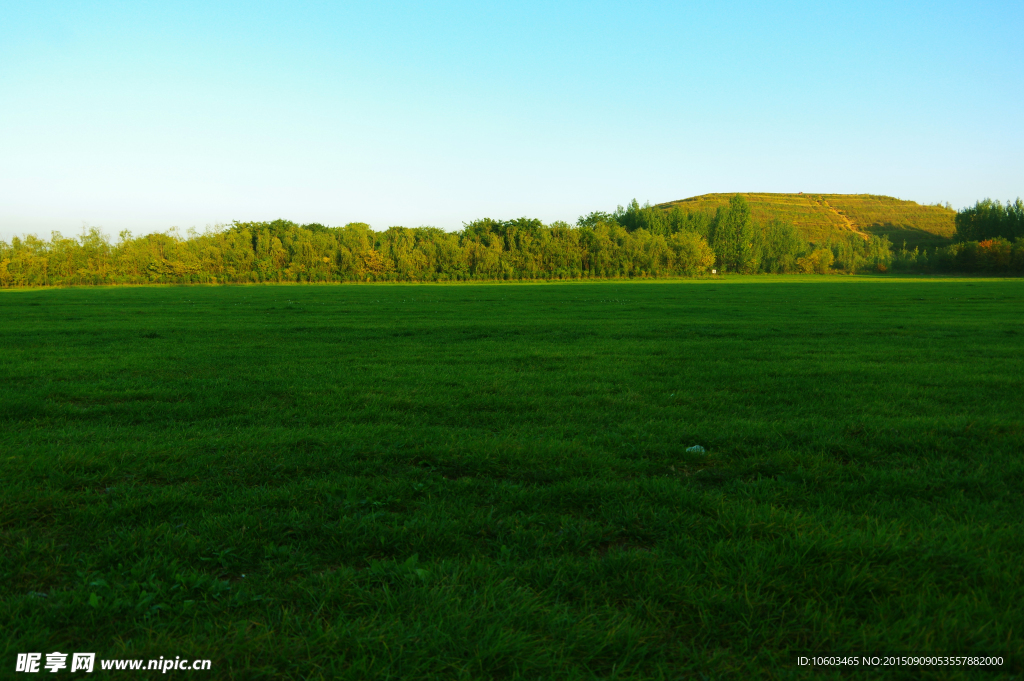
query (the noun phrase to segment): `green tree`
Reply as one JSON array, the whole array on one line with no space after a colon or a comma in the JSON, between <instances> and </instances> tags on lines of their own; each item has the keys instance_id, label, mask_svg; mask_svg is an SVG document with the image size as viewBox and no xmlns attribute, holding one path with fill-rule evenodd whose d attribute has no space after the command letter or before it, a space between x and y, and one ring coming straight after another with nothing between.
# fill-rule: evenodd
<instances>
[{"instance_id":1,"label":"green tree","mask_svg":"<svg viewBox=\"0 0 1024 681\"><path fill-rule=\"evenodd\" d=\"M978 241L997 238L1009 239L1024 238L1024 202L1018 197L1014 203L1009 201L1004 205L997 200L987 199L976 202L975 206L963 209L957 213L955 220L957 242Z\"/></svg>"},{"instance_id":2,"label":"green tree","mask_svg":"<svg viewBox=\"0 0 1024 681\"><path fill-rule=\"evenodd\" d=\"M717 211L711 231L711 245L717 256L719 264L722 270L744 273L758 272L760 257L758 239L748 203L742 195L738 194L731 199L728 208L721 208Z\"/></svg>"},{"instance_id":3,"label":"green tree","mask_svg":"<svg viewBox=\"0 0 1024 681\"><path fill-rule=\"evenodd\" d=\"M764 272L779 273L793 272L797 270L797 260L805 254L809 248L808 244L800 235L792 224L778 220L773 220L764 227L762 242L762 254L761 267Z\"/></svg>"}]
</instances>

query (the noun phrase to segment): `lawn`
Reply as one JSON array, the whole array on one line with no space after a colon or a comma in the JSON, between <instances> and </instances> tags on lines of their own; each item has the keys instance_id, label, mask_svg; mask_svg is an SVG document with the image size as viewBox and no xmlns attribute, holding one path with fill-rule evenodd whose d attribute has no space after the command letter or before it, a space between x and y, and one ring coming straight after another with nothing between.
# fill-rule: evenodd
<instances>
[{"instance_id":1,"label":"lawn","mask_svg":"<svg viewBox=\"0 0 1024 681\"><path fill-rule=\"evenodd\" d=\"M17 653L89 651L105 658L209 658L210 672L174 672L167 678L372 679L1007 678L1024 673L1024 281L849 277L738 277L706 281L458 285L374 285L88 288L0 292L0 673L13 675ZM1001 655L1002 667L807 668L796 661L809 655Z\"/></svg>"}]
</instances>

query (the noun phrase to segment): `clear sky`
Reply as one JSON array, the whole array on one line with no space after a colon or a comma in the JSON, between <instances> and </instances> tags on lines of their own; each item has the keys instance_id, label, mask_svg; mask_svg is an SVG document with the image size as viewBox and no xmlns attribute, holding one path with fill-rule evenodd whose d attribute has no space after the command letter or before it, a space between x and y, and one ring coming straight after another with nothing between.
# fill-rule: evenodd
<instances>
[{"instance_id":1,"label":"clear sky","mask_svg":"<svg viewBox=\"0 0 1024 681\"><path fill-rule=\"evenodd\" d=\"M539 217L547 223L637 200L656 203L708 192L743 191L873 193L961 207L987 196L1006 200L1024 192L1024 2L507 2L145 2L65 2L0 0L0 240L24 233L76 235L86 223L112 235L275 218L338 225L361 220L375 227L432 225L452 230L477 217Z\"/></svg>"}]
</instances>

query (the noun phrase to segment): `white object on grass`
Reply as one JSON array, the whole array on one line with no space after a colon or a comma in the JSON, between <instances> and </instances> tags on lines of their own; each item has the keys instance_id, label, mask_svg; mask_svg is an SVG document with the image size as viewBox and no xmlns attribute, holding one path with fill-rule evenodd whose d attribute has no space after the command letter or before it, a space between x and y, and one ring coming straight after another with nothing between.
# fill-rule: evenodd
<instances>
[{"instance_id":1,"label":"white object on grass","mask_svg":"<svg viewBox=\"0 0 1024 681\"><path fill-rule=\"evenodd\" d=\"M699 445L693 445L695 446L688 447L685 451L689 453L704 453L706 452L705 448Z\"/></svg>"}]
</instances>

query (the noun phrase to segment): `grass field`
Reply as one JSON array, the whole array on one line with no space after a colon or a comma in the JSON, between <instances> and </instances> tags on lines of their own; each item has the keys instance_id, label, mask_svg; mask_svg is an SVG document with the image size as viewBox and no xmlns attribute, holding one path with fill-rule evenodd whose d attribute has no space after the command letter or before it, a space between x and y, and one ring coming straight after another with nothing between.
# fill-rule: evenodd
<instances>
[{"instance_id":1,"label":"grass field","mask_svg":"<svg viewBox=\"0 0 1024 681\"><path fill-rule=\"evenodd\" d=\"M173 673L168 678L364 679L1019 678L1024 671L1024 428L1024 281L745 276L727 280L639 283L86 288L0 292L0 678L12 674L17 652L90 651L102 658L210 658L211 672ZM796 658L811 655L1003 655L1002 668L809 668Z\"/></svg>"},{"instance_id":2,"label":"grass field","mask_svg":"<svg viewBox=\"0 0 1024 681\"><path fill-rule=\"evenodd\" d=\"M955 211L941 206L919 204L891 197L862 194L816 194L744 193L754 217L762 222L777 218L792 223L806 239L814 243L821 243L834 236L848 235L852 232L888 237L895 247L900 248L906 243L907 248L944 246L950 244L955 233ZM710 212L727 205L733 194L707 194L658 205L667 209L677 206L685 210Z\"/></svg>"}]
</instances>

